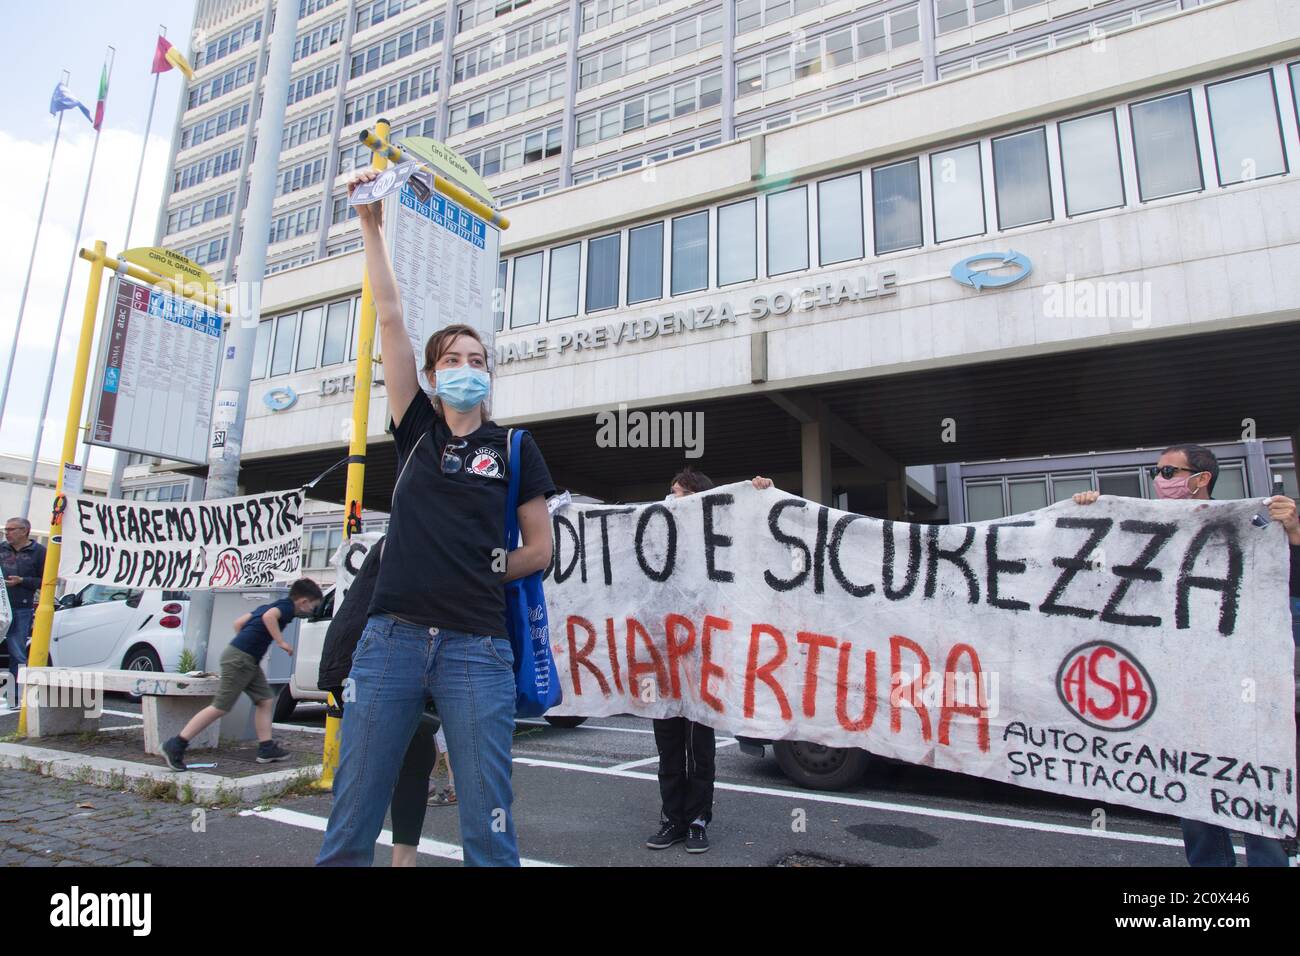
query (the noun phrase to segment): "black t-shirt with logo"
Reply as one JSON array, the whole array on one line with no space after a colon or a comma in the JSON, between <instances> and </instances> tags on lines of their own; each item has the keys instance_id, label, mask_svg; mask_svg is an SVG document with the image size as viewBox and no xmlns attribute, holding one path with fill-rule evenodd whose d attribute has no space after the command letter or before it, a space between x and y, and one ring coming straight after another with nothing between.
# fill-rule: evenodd
<instances>
[{"instance_id":1,"label":"black t-shirt with logo","mask_svg":"<svg viewBox=\"0 0 1300 956\"><path fill-rule=\"evenodd\" d=\"M422 389L416 395L396 426L389 422L398 453L399 477L394 490L387 540L369 613L387 613L416 624L482 635L505 636L504 570L494 570L494 551L505 546L505 512L509 474L507 467L507 430L489 421L467 436L456 437L442 418L435 413L428 395ZM520 451L519 505L555 491L547 466L531 435L523 436ZM445 449L461 461L461 468L443 475L441 465Z\"/></svg>"}]
</instances>

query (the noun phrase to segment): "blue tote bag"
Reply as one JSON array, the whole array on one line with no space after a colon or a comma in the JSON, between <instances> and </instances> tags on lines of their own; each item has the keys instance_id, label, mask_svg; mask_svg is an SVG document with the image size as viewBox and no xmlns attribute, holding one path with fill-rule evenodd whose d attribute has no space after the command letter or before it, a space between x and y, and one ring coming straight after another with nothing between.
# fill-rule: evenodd
<instances>
[{"instance_id":1,"label":"blue tote bag","mask_svg":"<svg viewBox=\"0 0 1300 956\"><path fill-rule=\"evenodd\" d=\"M561 687L555 677L555 667L550 645L548 621L541 570L505 584L506 621L513 652L516 683L516 716L537 717L562 701ZM515 548L519 539L517 512L520 468L515 466L519 459L523 430L511 429L508 436L508 459L509 481L505 517L507 553Z\"/></svg>"}]
</instances>

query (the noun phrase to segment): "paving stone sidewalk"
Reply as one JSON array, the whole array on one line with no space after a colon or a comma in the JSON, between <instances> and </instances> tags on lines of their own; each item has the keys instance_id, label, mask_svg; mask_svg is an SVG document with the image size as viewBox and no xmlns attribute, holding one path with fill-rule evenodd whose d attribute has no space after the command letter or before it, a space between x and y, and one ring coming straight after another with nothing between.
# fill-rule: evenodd
<instances>
[{"instance_id":1,"label":"paving stone sidewalk","mask_svg":"<svg viewBox=\"0 0 1300 956\"><path fill-rule=\"evenodd\" d=\"M16 770L0 770L0 866L148 866L134 846L170 830L190 831L192 807L148 799L136 793L125 793Z\"/></svg>"}]
</instances>

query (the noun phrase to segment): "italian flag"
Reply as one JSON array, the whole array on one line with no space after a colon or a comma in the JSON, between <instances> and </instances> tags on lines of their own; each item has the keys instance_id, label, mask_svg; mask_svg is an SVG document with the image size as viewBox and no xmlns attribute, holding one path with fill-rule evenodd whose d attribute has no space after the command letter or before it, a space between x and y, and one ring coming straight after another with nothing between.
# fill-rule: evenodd
<instances>
[{"instance_id":1,"label":"italian flag","mask_svg":"<svg viewBox=\"0 0 1300 956\"><path fill-rule=\"evenodd\" d=\"M105 64L102 69L95 112L93 123L93 127L96 131L100 130L104 115L106 99L108 90L108 77L107 64Z\"/></svg>"}]
</instances>

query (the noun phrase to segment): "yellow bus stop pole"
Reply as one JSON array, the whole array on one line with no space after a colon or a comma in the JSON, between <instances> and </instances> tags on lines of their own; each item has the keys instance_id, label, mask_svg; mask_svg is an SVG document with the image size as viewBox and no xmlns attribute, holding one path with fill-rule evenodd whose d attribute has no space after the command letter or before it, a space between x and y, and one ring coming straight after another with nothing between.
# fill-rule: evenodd
<instances>
[{"instance_id":1,"label":"yellow bus stop pole","mask_svg":"<svg viewBox=\"0 0 1300 956\"><path fill-rule=\"evenodd\" d=\"M344 540L360 529L363 497L369 414L373 373L373 359L376 322L376 309L368 270L363 273L353 397L351 428L345 497ZM341 723L336 702L331 697L327 711L321 774L316 785L320 789L331 790L338 764ZM388 164L386 157L376 150L372 159L374 169L385 169ZM389 134L389 124L383 119L376 124L380 136L386 140ZM340 606L336 592L335 614Z\"/></svg>"},{"instance_id":2,"label":"yellow bus stop pole","mask_svg":"<svg viewBox=\"0 0 1300 956\"><path fill-rule=\"evenodd\" d=\"M75 462L77 440L89 369L90 356L106 256L106 242L96 241L93 254L81 249L80 256L91 260L91 271L79 337L77 357L72 379L73 385L66 418L64 436L56 487L56 502L60 501L64 491L64 467ZM42 667L47 666L61 548L62 512L56 507L52 517L37 610L34 621L28 667ZM27 696L24 692L22 697L18 729L18 736L27 736Z\"/></svg>"}]
</instances>

